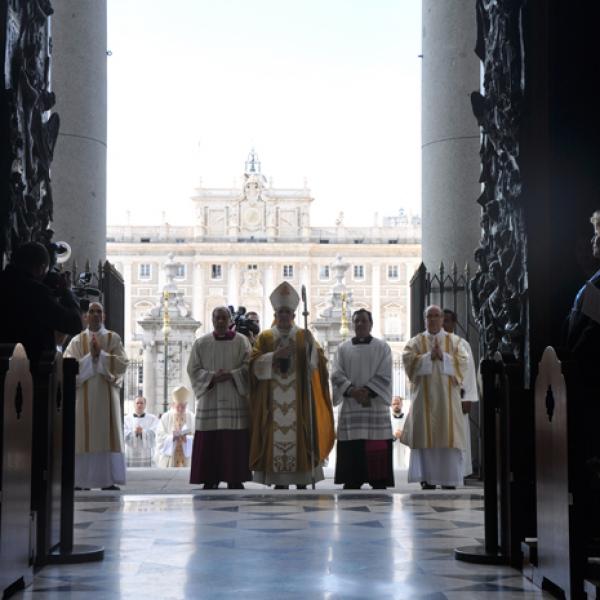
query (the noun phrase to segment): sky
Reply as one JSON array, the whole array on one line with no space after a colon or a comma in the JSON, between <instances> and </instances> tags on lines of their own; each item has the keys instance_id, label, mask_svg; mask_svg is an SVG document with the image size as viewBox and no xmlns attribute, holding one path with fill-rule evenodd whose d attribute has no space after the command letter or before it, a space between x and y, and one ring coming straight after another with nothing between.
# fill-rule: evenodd
<instances>
[{"instance_id":1,"label":"sky","mask_svg":"<svg viewBox=\"0 0 600 600\"><path fill-rule=\"evenodd\" d=\"M238 185L249 150L254 147L262 164L262 172L277 188L303 187L305 178L314 200L311 212L312 226L331 226L341 211L347 226L372 224L375 211L381 216L397 214L399 208L419 212L421 180L420 168L421 0L168 0L108 0L108 225L131 224L189 224L193 217L191 197L200 180L205 187L229 187Z\"/></svg>"}]
</instances>

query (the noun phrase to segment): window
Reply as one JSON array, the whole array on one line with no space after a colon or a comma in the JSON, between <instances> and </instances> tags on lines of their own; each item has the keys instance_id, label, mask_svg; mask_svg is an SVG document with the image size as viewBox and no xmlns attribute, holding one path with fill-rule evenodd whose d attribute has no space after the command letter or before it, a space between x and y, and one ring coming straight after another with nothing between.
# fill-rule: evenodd
<instances>
[{"instance_id":1,"label":"window","mask_svg":"<svg viewBox=\"0 0 600 600\"><path fill-rule=\"evenodd\" d=\"M388 311L385 316L385 333L392 335L397 335L401 334L401 320L399 312L395 311Z\"/></svg>"},{"instance_id":2,"label":"window","mask_svg":"<svg viewBox=\"0 0 600 600\"><path fill-rule=\"evenodd\" d=\"M364 279L364 265L354 265L353 270L353 278L356 280L360 280Z\"/></svg>"},{"instance_id":3,"label":"window","mask_svg":"<svg viewBox=\"0 0 600 600\"><path fill-rule=\"evenodd\" d=\"M283 268L283 278L285 279L289 279L293 278L294 274L294 272L293 265L284 265Z\"/></svg>"},{"instance_id":4,"label":"window","mask_svg":"<svg viewBox=\"0 0 600 600\"><path fill-rule=\"evenodd\" d=\"M186 268L185 264L178 264L176 269L175 278L180 279L185 279L186 275Z\"/></svg>"},{"instance_id":5,"label":"window","mask_svg":"<svg viewBox=\"0 0 600 600\"><path fill-rule=\"evenodd\" d=\"M151 269L151 265L149 264L140 264L139 267L139 279L150 279L152 275Z\"/></svg>"},{"instance_id":6,"label":"window","mask_svg":"<svg viewBox=\"0 0 600 600\"><path fill-rule=\"evenodd\" d=\"M329 280L330 276L330 269L329 265L324 265L319 267L319 279L322 280Z\"/></svg>"},{"instance_id":7,"label":"window","mask_svg":"<svg viewBox=\"0 0 600 600\"><path fill-rule=\"evenodd\" d=\"M402 341L404 338L402 330L401 311L397 309L388 309L385 314L384 325L385 336L388 341Z\"/></svg>"},{"instance_id":8,"label":"window","mask_svg":"<svg viewBox=\"0 0 600 600\"><path fill-rule=\"evenodd\" d=\"M257 271L258 269L257 264L248 264L247 266L247 270L250 271Z\"/></svg>"},{"instance_id":9,"label":"window","mask_svg":"<svg viewBox=\"0 0 600 600\"><path fill-rule=\"evenodd\" d=\"M222 265L218 264L214 264L212 265L211 266L211 279L215 280L222 279Z\"/></svg>"},{"instance_id":10,"label":"window","mask_svg":"<svg viewBox=\"0 0 600 600\"><path fill-rule=\"evenodd\" d=\"M398 266L396 265L388 265L387 272L387 276L389 280L396 280L399 278L398 271Z\"/></svg>"}]
</instances>

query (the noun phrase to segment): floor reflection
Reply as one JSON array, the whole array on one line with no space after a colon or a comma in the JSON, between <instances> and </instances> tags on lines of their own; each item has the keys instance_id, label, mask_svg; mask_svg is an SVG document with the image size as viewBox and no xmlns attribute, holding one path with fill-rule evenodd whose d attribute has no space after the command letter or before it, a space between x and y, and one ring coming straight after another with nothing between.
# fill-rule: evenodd
<instances>
[{"instance_id":1,"label":"floor reflection","mask_svg":"<svg viewBox=\"0 0 600 600\"><path fill-rule=\"evenodd\" d=\"M478 543L482 537L482 493L466 491L405 494L362 492L232 492L222 491L182 496L120 496L79 498L76 505L76 537L79 542L105 545L106 557L102 563L45 568L37 574L33 587L16 597L28 598L113 598L244 598L278 599L397 598L438 600L457 598L540 598L544 596L510 567L468 565L453 560L453 547Z\"/></svg>"}]
</instances>

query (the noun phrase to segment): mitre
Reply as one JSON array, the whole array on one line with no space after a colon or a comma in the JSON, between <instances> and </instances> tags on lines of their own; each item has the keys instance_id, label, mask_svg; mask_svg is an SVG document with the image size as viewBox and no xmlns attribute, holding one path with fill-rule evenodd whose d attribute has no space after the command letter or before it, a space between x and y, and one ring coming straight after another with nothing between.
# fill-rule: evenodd
<instances>
[{"instance_id":1,"label":"mitre","mask_svg":"<svg viewBox=\"0 0 600 600\"><path fill-rule=\"evenodd\" d=\"M190 395L190 391L185 385L181 385L173 390L172 395L172 400L174 404L180 404L187 403Z\"/></svg>"},{"instance_id":2,"label":"mitre","mask_svg":"<svg viewBox=\"0 0 600 600\"><path fill-rule=\"evenodd\" d=\"M277 286L270 296L270 301L275 311L276 311L282 308L287 308L294 312L299 304L300 298L293 286L286 282L284 282Z\"/></svg>"}]
</instances>

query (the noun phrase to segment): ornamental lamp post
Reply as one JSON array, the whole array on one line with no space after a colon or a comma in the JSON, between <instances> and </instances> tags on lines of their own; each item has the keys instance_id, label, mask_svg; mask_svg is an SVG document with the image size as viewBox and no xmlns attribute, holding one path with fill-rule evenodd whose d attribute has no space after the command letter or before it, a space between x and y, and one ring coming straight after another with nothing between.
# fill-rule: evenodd
<instances>
[{"instance_id":1,"label":"ornamental lamp post","mask_svg":"<svg viewBox=\"0 0 600 600\"><path fill-rule=\"evenodd\" d=\"M349 324L347 314L347 297L344 291L341 296L341 325L339 331L342 341L346 340L350 332L349 328Z\"/></svg>"},{"instance_id":2,"label":"ornamental lamp post","mask_svg":"<svg viewBox=\"0 0 600 600\"><path fill-rule=\"evenodd\" d=\"M164 371L163 375L164 379L163 384L163 413L167 413L169 404L168 391L168 353L169 335L171 331L169 309L169 292L166 288L163 292L163 325L162 330L164 337Z\"/></svg>"}]
</instances>

